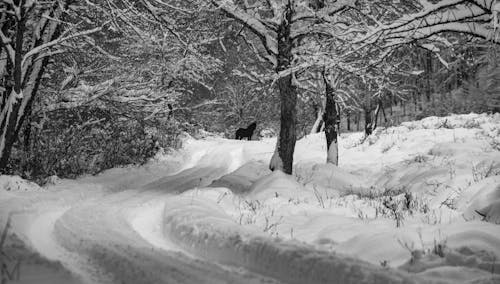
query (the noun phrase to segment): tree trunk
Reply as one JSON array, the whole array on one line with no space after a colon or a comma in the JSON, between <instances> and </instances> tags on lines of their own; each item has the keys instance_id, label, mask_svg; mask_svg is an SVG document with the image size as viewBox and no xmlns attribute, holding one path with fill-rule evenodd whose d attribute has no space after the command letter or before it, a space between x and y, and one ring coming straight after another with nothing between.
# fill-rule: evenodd
<instances>
[{"instance_id":1,"label":"tree trunk","mask_svg":"<svg viewBox=\"0 0 500 284\"><path fill-rule=\"evenodd\" d=\"M279 146L278 150L283 166L283 173L292 174L293 164L293 157L296 140L296 105L297 97L295 88L292 84L292 74L278 80L278 85L280 93L281 107L281 123L279 139Z\"/></svg>"},{"instance_id":2,"label":"tree trunk","mask_svg":"<svg viewBox=\"0 0 500 284\"><path fill-rule=\"evenodd\" d=\"M323 80L325 84L326 92L325 90L326 102L324 116L323 120L325 124L325 134L327 145L327 163L331 163L338 166L338 125L337 118L338 118L334 89L328 81L326 77L325 71L322 72Z\"/></svg>"},{"instance_id":3,"label":"tree trunk","mask_svg":"<svg viewBox=\"0 0 500 284\"><path fill-rule=\"evenodd\" d=\"M417 112L418 110L418 94L414 92L413 94L414 104L414 111Z\"/></svg>"},{"instance_id":4,"label":"tree trunk","mask_svg":"<svg viewBox=\"0 0 500 284\"><path fill-rule=\"evenodd\" d=\"M364 109L365 127L365 135L367 136L371 135L373 130L372 127L372 119L371 110L370 108L366 108Z\"/></svg>"},{"instance_id":5,"label":"tree trunk","mask_svg":"<svg viewBox=\"0 0 500 284\"><path fill-rule=\"evenodd\" d=\"M383 115L384 121L384 123L387 127L388 121L385 111L384 107L382 102L380 102L381 106L381 110Z\"/></svg>"},{"instance_id":6,"label":"tree trunk","mask_svg":"<svg viewBox=\"0 0 500 284\"><path fill-rule=\"evenodd\" d=\"M351 116L350 112L347 112L346 116L347 122L347 131L351 131Z\"/></svg>"},{"instance_id":7,"label":"tree trunk","mask_svg":"<svg viewBox=\"0 0 500 284\"><path fill-rule=\"evenodd\" d=\"M273 170L281 170L285 173L291 175L293 170L293 157L296 140L296 111L297 93L292 81L293 75L291 74L279 78L277 83L279 91L280 101L281 105L280 132L277 145L277 151L279 155L279 161L274 161L269 167ZM293 45L293 41L291 37L290 31L292 20L293 10L292 3L288 2L287 6L284 13L284 18L278 29L278 49L276 73L286 70L290 67L293 57L292 51Z\"/></svg>"},{"instance_id":8,"label":"tree trunk","mask_svg":"<svg viewBox=\"0 0 500 284\"><path fill-rule=\"evenodd\" d=\"M316 120L311 129L310 134L314 134L320 132L323 122L323 110L319 107L315 107L317 116Z\"/></svg>"},{"instance_id":9,"label":"tree trunk","mask_svg":"<svg viewBox=\"0 0 500 284\"><path fill-rule=\"evenodd\" d=\"M378 124L379 114L381 107L381 106L380 102L379 102L374 112L373 113L374 116L372 120L372 129L371 127L372 132L377 128Z\"/></svg>"},{"instance_id":10,"label":"tree trunk","mask_svg":"<svg viewBox=\"0 0 500 284\"><path fill-rule=\"evenodd\" d=\"M431 98L432 89L431 86L431 77L433 68L432 67L432 52L429 50L427 50L426 59L426 87L425 94L427 103L428 102L430 102Z\"/></svg>"},{"instance_id":11,"label":"tree trunk","mask_svg":"<svg viewBox=\"0 0 500 284\"><path fill-rule=\"evenodd\" d=\"M282 172L283 167L283 163L279 155L278 148L279 150L279 142L280 140L279 135L278 133L275 150L272 157L270 161L269 168L272 171L277 170L281 170Z\"/></svg>"},{"instance_id":12,"label":"tree trunk","mask_svg":"<svg viewBox=\"0 0 500 284\"><path fill-rule=\"evenodd\" d=\"M356 131L360 131L360 123L361 119L361 115L358 111L358 113L356 113L355 119L356 127Z\"/></svg>"}]
</instances>

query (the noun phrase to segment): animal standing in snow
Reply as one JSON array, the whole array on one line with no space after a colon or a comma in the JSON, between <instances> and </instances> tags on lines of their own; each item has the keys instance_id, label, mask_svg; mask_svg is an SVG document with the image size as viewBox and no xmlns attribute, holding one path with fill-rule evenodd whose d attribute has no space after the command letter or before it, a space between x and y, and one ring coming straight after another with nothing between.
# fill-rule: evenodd
<instances>
[{"instance_id":1,"label":"animal standing in snow","mask_svg":"<svg viewBox=\"0 0 500 284\"><path fill-rule=\"evenodd\" d=\"M236 139L241 140L246 137L248 139L246 140L251 140L252 135L256 128L257 124L258 123L254 122L251 124L246 128L240 128L236 131L235 138Z\"/></svg>"}]
</instances>

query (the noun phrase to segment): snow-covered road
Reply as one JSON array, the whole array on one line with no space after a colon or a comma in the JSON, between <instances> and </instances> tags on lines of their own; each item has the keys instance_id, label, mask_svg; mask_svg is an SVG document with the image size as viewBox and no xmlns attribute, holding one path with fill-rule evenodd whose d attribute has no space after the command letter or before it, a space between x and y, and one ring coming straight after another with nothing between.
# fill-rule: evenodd
<instances>
[{"instance_id":1,"label":"snow-covered road","mask_svg":"<svg viewBox=\"0 0 500 284\"><path fill-rule=\"evenodd\" d=\"M97 177L84 178L76 182L70 181L61 181L55 186L34 193L30 188L27 192L3 192L0 201L0 212L4 217L10 212L15 212L12 216L13 231L28 243L43 256L51 260L60 261L67 269L76 274L86 283L275 283L275 280L248 271L242 268L222 265L208 259L202 259L184 250L165 236L162 229L166 200L183 191L207 185L217 178L231 170L234 152L225 151L208 154L204 151L191 153L185 164L161 165L161 169L118 169ZM209 163L215 155L230 155L221 164ZM198 166L189 167L192 163ZM208 161L201 161L201 157Z\"/></svg>"},{"instance_id":2,"label":"snow-covered road","mask_svg":"<svg viewBox=\"0 0 500 284\"><path fill-rule=\"evenodd\" d=\"M371 146L345 146L340 152L351 159L339 168L310 164L324 159L323 136L314 136L298 143L296 177L290 177L278 172L270 175L265 164L272 155L275 139L245 142L215 138L187 141L183 151L142 167L113 169L97 176L84 177L76 180L60 180L43 189L14 177L0 177L0 221L12 214L12 231L47 259L58 261L85 283L384 283L451 283L484 280L498 281L499 264L489 256L497 254L500 242L498 225L478 221L464 222L458 210L442 210L440 198L451 191L444 186L441 195L422 177L431 174L444 180L450 174L446 170L442 173L430 167L409 164L405 159L413 160L416 147L402 140L394 151L378 149L387 147L384 135ZM421 221L428 215L408 215L405 228L395 228L392 218L368 217L371 209L354 195L338 196L345 188L363 190L373 183L387 184L407 180L405 185L423 191L431 187L437 210L451 215L441 224ZM436 241L434 232L447 227L450 242L475 244L472 248L489 249L493 254L472 250L461 250L470 263L461 262L463 256L450 249L450 259L443 258L428 267L403 247L402 240L418 239L422 246ZM412 132L419 151L437 151L435 145L441 141L434 135L428 143L429 134L418 130ZM482 190L487 193L500 183L500 176L490 176L462 191L470 195ZM481 154L472 151L469 157L453 156L468 165L470 156L484 160L500 160L498 152ZM411 258L419 267L409 267L419 273L409 273L397 267ZM470 148L484 149L484 141L475 141ZM458 175L471 171L458 164ZM386 169L387 164L402 167L391 172ZM470 204L465 201L456 205L467 209ZM434 158L432 167L439 168L438 158ZM377 262L388 258L384 267ZM368 204L377 204L374 198ZM449 182L461 181L457 177ZM475 138L475 131L468 135ZM391 268L390 261L397 264Z\"/></svg>"}]
</instances>

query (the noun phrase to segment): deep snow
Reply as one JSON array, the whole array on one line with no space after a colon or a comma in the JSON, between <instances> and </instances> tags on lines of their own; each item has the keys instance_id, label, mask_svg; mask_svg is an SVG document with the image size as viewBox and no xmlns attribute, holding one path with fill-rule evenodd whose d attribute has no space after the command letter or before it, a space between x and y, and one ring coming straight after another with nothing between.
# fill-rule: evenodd
<instances>
[{"instance_id":1,"label":"deep snow","mask_svg":"<svg viewBox=\"0 0 500 284\"><path fill-rule=\"evenodd\" d=\"M173 154L158 157L146 166L114 169L99 175L72 180L55 180L55 184L41 188L16 177L0 176L0 219L3 224L12 211L13 231L32 248L50 260L59 260L69 270L88 283L305 283L426 283L433 282L456 283L500 283L500 115L470 114L443 118L430 117L420 121L403 123L400 127L380 129L365 140L361 133L341 134L339 148L340 166L326 165L326 147L323 134L315 134L298 141L295 156L294 177L277 172L271 173L267 168L276 140L268 137L260 141L238 141L212 137L201 140L186 139L183 149Z\"/></svg>"}]
</instances>

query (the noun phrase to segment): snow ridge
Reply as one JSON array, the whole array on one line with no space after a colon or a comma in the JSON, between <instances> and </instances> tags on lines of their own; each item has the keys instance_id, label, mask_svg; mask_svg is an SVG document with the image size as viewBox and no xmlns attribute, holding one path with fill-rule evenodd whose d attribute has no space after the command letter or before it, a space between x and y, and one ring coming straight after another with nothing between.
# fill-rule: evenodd
<instances>
[{"instance_id":1,"label":"snow ridge","mask_svg":"<svg viewBox=\"0 0 500 284\"><path fill-rule=\"evenodd\" d=\"M353 258L315 249L311 246L296 242L283 241L274 239L252 230L240 227L214 203L210 204L205 200L195 198L177 197L168 200L165 206L163 230L165 236L173 240L185 249L204 258L216 261L225 264L244 267L257 273L269 276L288 283L399 283L421 283L418 278L395 270L382 268Z\"/></svg>"}]
</instances>

